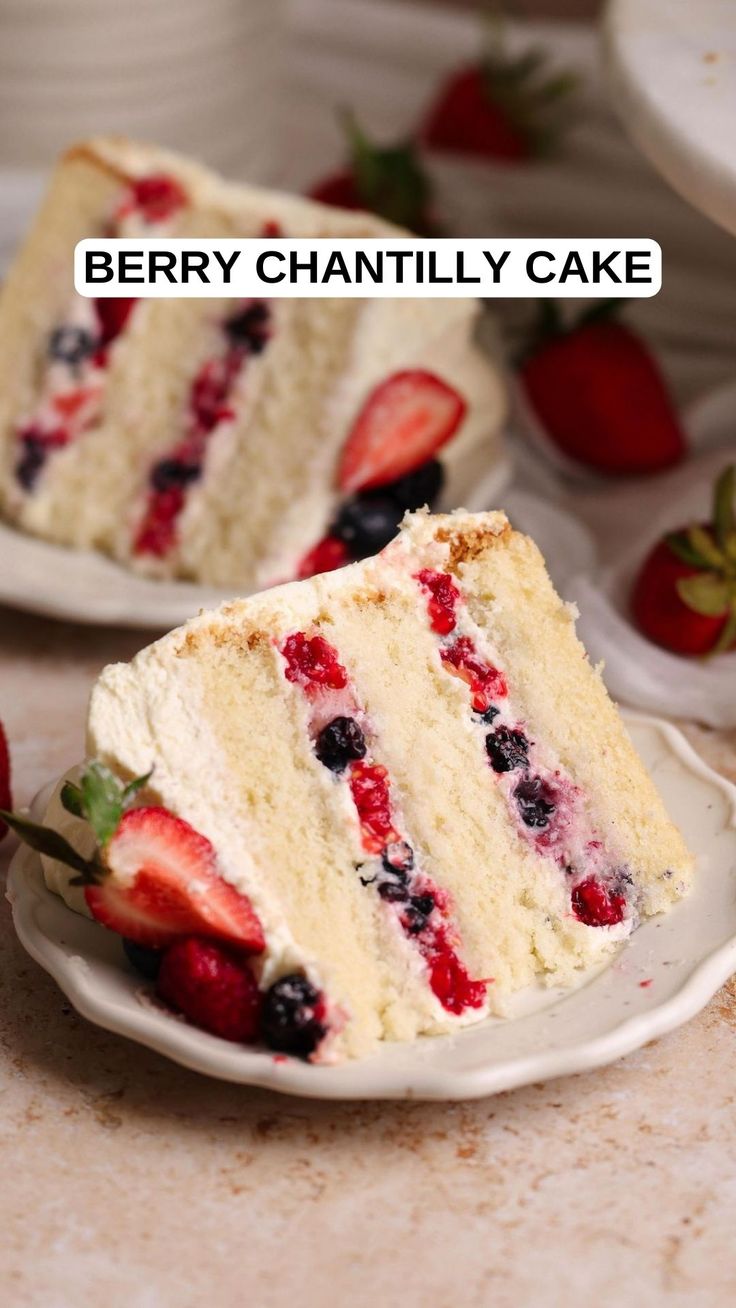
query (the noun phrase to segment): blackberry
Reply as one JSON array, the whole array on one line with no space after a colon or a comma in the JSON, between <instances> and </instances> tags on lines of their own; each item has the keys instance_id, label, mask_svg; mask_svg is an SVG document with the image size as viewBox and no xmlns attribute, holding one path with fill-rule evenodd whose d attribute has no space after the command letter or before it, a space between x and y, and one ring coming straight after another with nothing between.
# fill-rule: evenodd
<instances>
[{"instance_id":1,"label":"blackberry","mask_svg":"<svg viewBox=\"0 0 736 1308\"><path fill-rule=\"evenodd\" d=\"M405 930L411 935L418 935L426 929L429 917L435 906L434 896L427 893L412 896L403 916L402 921Z\"/></svg>"},{"instance_id":2,"label":"blackberry","mask_svg":"<svg viewBox=\"0 0 736 1308\"><path fill-rule=\"evenodd\" d=\"M441 493L444 482L444 470L439 460L432 459L397 480L382 487L382 492L389 497L404 510L414 511L426 505L432 507Z\"/></svg>"},{"instance_id":3,"label":"blackberry","mask_svg":"<svg viewBox=\"0 0 736 1308\"><path fill-rule=\"evenodd\" d=\"M135 970L148 980L155 980L158 976L163 955L163 951L145 947L127 938L123 938L122 943L124 952L128 960Z\"/></svg>"},{"instance_id":4,"label":"blackberry","mask_svg":"<svg viewBox=\"0 0 736 1308\"><path fill-rule=\"evenodd\" d=\"M73 366L81 363L83 359L91 355L98 348L98 340L87 330L81 327L70 325L62 325L53 331L50 338L48 350L51 358Z\"/></svg>"},{"instance_id":5,"label":"blackberry","mask_svg":"<svg viewBox=\"0 0 736 1308\"><path fill-rule=\"evenodd\" d=\"M200 477L201 473L201 465L181 461L174 458L161 459L154 467L150 476L150 483L153 489L161 493L177 488L186 486Z\"/></svg>"},{"instance_id":6,"label":"blackberry","mask_svg":"<svg viewBox=\"0 0 736 1308\"><path fill-rule=\"evenodd\" d=\"M527 765L528 759L529 742L521 731L504 727L499 727L494 731L488 734L485 741L486 749L494 771L498 773L505 773Z\"/></svg>"},{"instance_id":7,"label":"blackberry","mask_svg":"<svg viewBox=\"0 0 736 1308\"><path fill-rule=\"evenodd\" d=\"M520 811L520 815L525 825L534 829L543 829L548 826L551 815L555 812L556 806L552 799L551 792L540 777L529 777L520 781L513 792Z\"/></svg>"},{"instance_id":8,"label":"blackberry","mask_svg":"<svg viewBox=\"0 0 736 1308\"><path fill-rule=\"evenodd\" d=\"M481 721L489 725L491 725L500 712L500 710L496 705L491 705L485 710L477 714L477 720Z\"/></svg>"},{"instance_id":9,"label":"blackberry","mask_svg":"<svg viewBox=\"0 0 736 1308\"><path fill-rule=\"evenodd\" d=\"M25 436L22 441L22 452L15 466L15 477L24 490L29 491L33 489L47 458L47 448L42 440L32 436Z\"/></svg>"},{"instance_id":10,"label":"blackberry","mask_svg":"<svg viewBox=\"0 0 736 1308\"><path fill-rule=\"evenodd\" d=\"M307 1057L312 1054L326 1034L327 1028L324 1022L324 1000L317 988L302 974L294 973L283 977L272 985L264 996L261 1014L261 1033L265 1043L272 1049L302 1057Z\"/></svg>"},{"instance_id":11,"label":"blackberry","mask_svg":"<svg viewBox=\"0 0 736 1308\"><path fill-rule=\"evenodd\" d=\"M260 354L266 346L270 333L270 312L264 301L256 301L224 324L225 331L232 344L245 349L251 354Z\"/></svg>"},{"instance_id":12,"label":"blackberry","mask_svg":"<svg viewBox=\"0 0 736 1308\"><path fill-rule=\"evenodd\" d=\"M331 771L342 772L350 761L363 758L367 752L363 732L355 719L345 716L337 716L319 734L315 748L318 759Z\"/></svg>"},{"instance_id":13,"label":"blackberry","mask_svg":"<svg viewBox=\"0 0 736 1308\"><path fill-rule=\"evenodd\" d=\"M360 494L348 500L342 507L330 528L330 535L337 537L346 545L353 559L362 559L378 552L393 539L397 532L403 515L403 510L390 495L381 491Z\"/></svg>"}]
</instances>

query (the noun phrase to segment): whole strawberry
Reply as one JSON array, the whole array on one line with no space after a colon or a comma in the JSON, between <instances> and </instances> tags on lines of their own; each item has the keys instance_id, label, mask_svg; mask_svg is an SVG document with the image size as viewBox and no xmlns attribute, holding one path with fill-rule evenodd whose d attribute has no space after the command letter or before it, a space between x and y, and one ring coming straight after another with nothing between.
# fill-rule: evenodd
<instances>
[{"instance_id":1,"label":"whole strawberry","mask_svg":"<svg viewBox=\"0 0 736 1308\"><path fill-rule=\"evenodd\" d=\"M653 642L676 653L686 655L704 655L736 649L736 465L724 470L716 482L712 522L691 525L660 540L646 558L634 584L631 599L632 612L638 627Z\"/></svg>"},{"instance_id":2,"label":"whole strawberry","mask_svg":"<svg viewBox=\"0 0 736 1308\"><path fill-rule=\"evenodd\" d=\"M311 198L332 206L371 212L388 221L425 236L438 234L431 212L431 186L409 142L387 147L378 147L371 143L351 114L345 120L349 154L347 166L317 182L310 191Z\"/></svg>"},{"instance_id":3,"label":"whole strawberry","mask_svg":"<svg viewBox=\"0 0 736 1308\"><path fill-rule=\"evenodd\" d=\"M252 1042L258 1037L261 1005L261 996L251 969L243 958L223 944L209 940L194 937L179 939L169 946L162 959L156 983L158 995L196 1026L222 1038L238 1042Z\"/></svg>"},{"instance_id":4,"label":"whole strawberry","mask_svg":"<svg viewBox=\"0 0 736 1308\"><path fill-rule=\"evenodd\" d=\"M422 143L433 150L508 163L520 163L546 153L563 126L559 108L574 86L576 80L566 72L547 74L547 58L544 51L533 48L514 58L505 50L501 31L495 30L487 54L480 62L459 69L447 79L426 115L418 133Z\"/></svg>"},{"instance_id":5,"label":"whole strawberry","mask_svg":"<svg viewBox=\"0 0 736 1308\"><path fill-rule=\"evenodd\" d=\"M649 474L677 464L686 453L685 436L658 365L642 340L632 329L612 318L620 302L607 301L586 312L572 328L563 328L554 302L543 301L544 316L535 342L519 365L519 379L527 398L548 436L565 454L588 467L610 475Z\"/></svg>"},{"instance_id":6,"label":"whole strawberry","mask_svg":"<svg viewBox=\"0 0 736 1308\"><path fill-rule=\"evenodd\" d=\"M0 721L0 809L8 810L12 807L10 759L6 735L2 724ZM0 841L8 832L8 824L0 816Z\"/></svg>"}]
</instances>

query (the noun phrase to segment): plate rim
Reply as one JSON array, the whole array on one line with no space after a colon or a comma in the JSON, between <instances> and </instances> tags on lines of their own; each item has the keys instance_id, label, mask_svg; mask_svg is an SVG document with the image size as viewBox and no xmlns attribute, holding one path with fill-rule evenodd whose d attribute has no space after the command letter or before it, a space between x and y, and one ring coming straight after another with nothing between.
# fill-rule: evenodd
<instances>
[{"instance_id":1,"label":"plate rim","mask_svg":"<svg viewBox=\"0 0 736 1308\"><path fill-rule=\"evenodd\" d=\"M80 954L66 959L59 943L46 936L35 920L36 911L48 896L59 898L45 886L39 856L22 845L14 853L8 870L7 897L11 905L14 928L24 949L50 975L81 1016L101 1028L141 1044L180 1065L216 1079L300 1097L329 1100L464 1100L480 1098L531 1084L602 1067L667 1034L697 1014L736 970L736 935L695 963L677 992L647 1012L628 1017L604 1033L563 1049L535 1051L500 1062L458 1070L443 1070L441 1066L422 1064L421 1041L415 1047L419 1055L411 1072L403 1070L392 1076L391 1068L372 1058L331 1066L311 1065L230 1044L160 1012L168 1020L163 1027L150 1017L157 1011L144 1005L124 1010L112 1000L101 1000L81 979L89 965ZM654 715L624 709L624 722L656 729L666 745L688 769L720 791L730 804L722 829L736 831L736 786L705 762L675 725ZM70 964L75 957L85 964L81 969ZM436 1039L455 1041L460 1035Z\"/></svg>"}]
</instances>

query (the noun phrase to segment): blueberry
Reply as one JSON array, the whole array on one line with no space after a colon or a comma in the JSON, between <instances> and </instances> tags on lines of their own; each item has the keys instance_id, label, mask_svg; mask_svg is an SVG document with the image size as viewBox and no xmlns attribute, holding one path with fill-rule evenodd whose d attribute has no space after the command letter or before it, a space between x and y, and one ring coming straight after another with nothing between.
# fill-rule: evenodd
<instances>
[{"instance_id":1,"label":"blueberry","mask_svg":"<svg viewBox=\"0 0 736 1308\"><path fill-rule=\"evenodd\" d=\"M393 482L382 487L382 492L390 497L404 510L415 510L427 505L431 507L439 497L444 483L444 470L439 460L431 459L416 469Z\"/></svg>"},{"instance_id":2,"label":"blueberry","mask_svg":"<svg viewBox=\"0 0 736 1308\"><path fill-rule=\"evenodd\" d=\"M485 723L491 725L500 712L500 709L494 705L490 705L485 711L476 714L476 719Z\"/></svg>"},{"instance_id":3,"label":"blueberry","mask_svg":"<svg viewBox=\"0 0 736 1308\"><path fill-rule=\"evenodd\" d=\"M388 495L382 492L364 492L347 501L342 507L330 528L329 534L338 538L347 546L353 559L362 559L378 552L393 539L397 532L403 515L403 509Z\"/></svg>"},{"instance_id":4,"label":"blueberry","mask_svg":"<svg viewBox=\"0 0 736 1308\"><path fill-rule=\"evenodd\" d=\"M392 877L381 881L378 885L378 893L381 899L388 902L405 902L409 897L409 892L407 886L402 878L394 878Z\"/></svg>"},{"instance_id":5,"label":"blueberry","mask_svg":"<svg viewBox=\"0 0 736 1308\"><path fill-rule=\"evenodd\" d=\"M556 806L552 799L551 792L540 777L529 777L520 781L514 791L514 796L519 807L521 818L525 825L531 828L542 829L548 827L550 816L555 812Z\"/></svg>"},{"instance_id":6,"label":"blueberry","mask_svg":"<svg viewBox=\"0 0 736 1308\"><path fill-rule=\"evenodd\" d=\"M301 973L294 973L283 977L272 985L264 997L261 1016L261 1030L264 1041L272 1049L305 1057L313 1053L325 1035L327 1029L322 1020L324 1012L324 1003L321 993Z\"/></svg>"},{"instance_id":7,"label":"blueberry","mask_svg":"<svg viewBox=\"0 0 736 1308\"><path fill-rule=\"evenodd\" d=\"M95 336L84 328L71 325L62 325L52 332L49 343L49 353L52 358L70 365L77 365L85 358L94 353L98 346L98 341Z\"/></svg>"},{"instance_id":8,"label":"blueberry","mask_svg":"<svg viewBox=\"0 0 736 1308\"><path fill-rule=\"evenodd\" d=\"M48 451L43 441L36 437L29 435L22 438L22 452L15 466L15 477L26 492L32 490L45 463Z\"/></svg>"},{"instance_id":9,"label":"blueberry","mask_svg":"<svg viewBox=\"0 0 736 1308\"><path fill-rule=\"evenodd\" d=\"M494 771L498 773L505 773L527 765L528 759L529 742L521 731L503 727L499 727L494 731L488 734L485 741L486 749Z\"/></svg>"},{"instance_id":10,"label":"blueberry","mask_svg":"<svg viewBox=\"0 0 736 1308\"><path fill-rule=\"evenodd\" d=\"M164 492L177 488L186 486L200 477L201 473L201 465L194 463L188 463L172 458L160 460L154 467L150 476L150 483L153 489L159 492Z\"/></svg>"},{"instance_id":11,"label":"blueberry","mask_svg":"<svg viewBox=\"0 0 736 1308\"><path fill-rule=\"evenodd\" d=\"M411 846L405 841L397 841L386 846L382 852L382 863L385 870L390 874L400 875L405 879L414 866L414 852Z\"/></svg>"},{"instance_id":12,"label":"blueberry","mask_svg":"<svg viewBox=\"0 0 736 1308\"><path fill-rule=\"evenodd\" d=\"M363 758L367 752L363 732L355 719L344 716L337 716L319 734L315 748L317 757L326 767L335 772L342 772L350 761Z\"/></svg>"},{"instance_id":13,"label":"blueberry","mask_svg":"<svg viewBox=\"0 0 736 1308\"><path fill-rule=\"evenodd\" d=\"M145 978L149 980L155 980L159 973L163 951L146 947L126 938L122 938L123 949L128 960L135 969Z\"/></svg>"},{"instance_id":14,"label":"blueberry","mask_svg":"<svg viewBox=\"0 0 736 1308\"><path fill-rule=\"evenodd\" d=\"M257 355L262 352L269 338L269 327L270 313L268 308L263 301L257 301L225 323L225 331L233 345L245 348L249 353Z\"/></svg>"},{"instance_id":15,"label":"blueberry","mask_svg":"<svg viewBox=\"0 0 736 1308\"><path fill-rule=\"evenodd\" d=\"M404 929L411 935L417 935L424 931L428 924L428 918L435 906L434 897L430 894L413 895L402 919Z\"/></svg>"}]
</instances>

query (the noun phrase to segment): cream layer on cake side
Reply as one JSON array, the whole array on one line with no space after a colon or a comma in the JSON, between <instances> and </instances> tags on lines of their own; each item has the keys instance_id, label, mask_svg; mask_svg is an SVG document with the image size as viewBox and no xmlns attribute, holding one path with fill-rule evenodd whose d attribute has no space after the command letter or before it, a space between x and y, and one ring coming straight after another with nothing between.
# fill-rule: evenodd
<instances>
[{"instance_id":1,"label":"cream layer on cake side","mask_svg":"<svg viewBox=\"0 0 736 1308\"><path fill-rule=\"evenodd\" d=\"M320 1056L361 1056L379 1041L447 1031L504 1009L505 997L538 978L564 984L617 948L643 915L664 910L688 889L693 864L575 632L573 614L554 592L538 550L499 513L472 515L410 515L396 541L373 560L226 605L161 639L127 665L108 667L93 691L88 749L126 781L156 765L146 795L181 816L214 844L222 876L250 898L263 927L267 947L257 965L263 985L299 969L325 994L333 1032Z\"/></svg>"}]
</instances>

